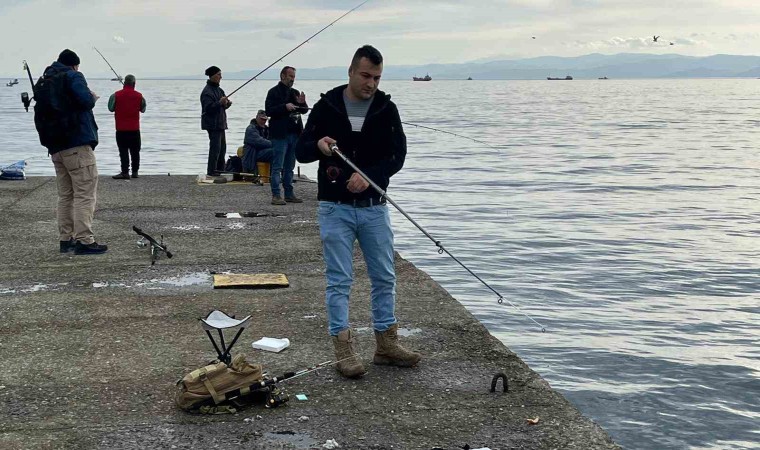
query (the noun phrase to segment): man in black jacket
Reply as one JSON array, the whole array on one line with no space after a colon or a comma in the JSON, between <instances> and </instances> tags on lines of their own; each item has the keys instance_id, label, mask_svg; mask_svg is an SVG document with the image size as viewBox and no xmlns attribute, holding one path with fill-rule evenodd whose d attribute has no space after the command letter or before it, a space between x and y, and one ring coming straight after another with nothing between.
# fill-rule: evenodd
<instances>
[{"instance_id":1,"label":"man in black jacket","mask_svg":"<svg viewBox=\"0 0 760 450\"><path fill-rule=\"evenodd\" d=\"M209 78L201 94L200 99L202 108L201 119L201 128L208 131L209 139L209 153L207 165L207 175L212 176L218 172L224 170L226 147L226 140L225 131L227 127L227 121L226 110L232 105L219 85L222 78L221 70L215 66L211 66L204 72Z\"/></svg>"},{"instance_id":2,"label":"man in black jacket","mask_svg":"<svg viewBox=\"0 0 760 450\"><path fill-rule=\"evenodd\" d=\"M421 354L406 349L398 344L397 323L395 316L395 282L393 236L386 201L369 184L366 180L332 152L329 145L334 144L373 181L385 191L391 177L402 168L406 154L406 140L397 108L388 95L377 89L383 69L382 55L373 46L365 45L356 51L348 71L350 83L335 88L323 95L315 105L297 145L296 154L299 162L307 163L319 160L318 177L319 223L325 261L327 286L326 297L329 331L334 344L338 371L345 377L361 377L366 371L356 349L356 334L350 327L348 305L353 276L352 260L354 242L358 240L364 256L371 285L373 326L377 345L373 360L377 364L411 367L420 362Z\"/></svg>"},{"instance_id":3,"label":"man in black jacket","mask_svg":"<svg viewBox=\"0 0 760 450\"><path fill-rule=\"evenodd\" d=\"M295 166L295 145L303 129L301 114L308 111L304 93L292 88L295 78L295 68L286 65L281 71L280 76L281 81L274 87L269 90L265 102L266 113L270 118L269 127L273 150L270 181L272 193L272 205L284 205L288 202L299 203L303 201L296 197L293 188L293 170ZM284 189L284 201L280 196L280 185L281 181Z\"/></svg>"}]
</instances>

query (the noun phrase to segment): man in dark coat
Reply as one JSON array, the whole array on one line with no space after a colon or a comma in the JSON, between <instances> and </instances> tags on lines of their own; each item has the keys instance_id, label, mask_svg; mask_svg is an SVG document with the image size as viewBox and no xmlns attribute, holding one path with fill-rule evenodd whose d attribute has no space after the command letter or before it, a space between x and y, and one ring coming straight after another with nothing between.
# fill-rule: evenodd
<instances>
[{"instance_id":1,"label":"man in dark coat","mask_svg":"<svg viewBox=\"0 0 760 450\"><path fill-rule=\"evenodd\" d=\"M303 201L295 196L293 185L293 170L295 166L295 149L296 143L303 129L301 114L308 111L304 93L292 88L295 79L296 69L287 65L280 72L280 82L268 91L265 103L266 113L270 118L270 137L273 148L273 154L270 183L272 192L272 205L284 205L288 202L299 203ZM280 182L284 189L284 200L280 195Z\"/></svg>"},{"instance_id":2,"label":"man in dark coat","mask_svg":"<svg viewBox=\"0 0 760 450\"><path fill-rule=\"evenodd\" d=\"M219 85L223 75L217 66L211 66L204 72L209 78L201 94L200 99L202 108L201 119L201 128L207 131L209 136L209 153L207 167L207 175L212 176L224 170L226 147L226 140L225 131L227 127L227 120L226 111L232 104Z\"/></svg>"},{"instance_id":3,"label":"man in dark coat","mask_svg":"<svg viewBox=\"0 0 760 450\"><path fill-rule=\"evenodd\" d=\"M329 332L334 343L338 371L345 377L360 377L367 371L356 349L356 335L349 325L349 295L353 279L353 244L358 241L364 257L371 285L371 306L374 332L377 345L373 360L375 364L411 367L420 361L421 355L399 346L395 310L395 278L393 236L386 200L369 185L368 181L333 153L330 144L336 144L345 156L383 190L387 189L390 178L403 167L407 151L406 140L397 108L388 95L377 89L383 69L382 55L373 46L365 45L356 51L348 71L349 82L328 92L315 104L296 149L297 160L302 163L318 161L318 216L326 270L326 297Z\"/></svg>"},{"instance_id":4,"label":"man in dark coat","mask_svg":"<svg viewBox=\"0 0 760 450\"><path fill-rule=\"evenodd\" d=\"M99 97L89 89L85 77L79 70L80 60L77 54L69 49L64 49L56 60L45 70L43 78L55 83L54 78L60 81L63 88L59 95L66 97L66 111L57 111L54 117L39 118L38 131L42 140L53 143L46 145L55 168L58 191L57 217L60 239L60 253L67 253L73 250L77 255L100 254L107 251L107 246L96 243L92 227L98 182L98 174L94 150L98 143L98 129L92 111ZM49 139L47 125L62 119L73 125L69 130L59 131L56 139ZM38 114L43 114L37 107L41 107L39 98L35 111L35 122L38 123Z\"/></svg>"}]
</instances>

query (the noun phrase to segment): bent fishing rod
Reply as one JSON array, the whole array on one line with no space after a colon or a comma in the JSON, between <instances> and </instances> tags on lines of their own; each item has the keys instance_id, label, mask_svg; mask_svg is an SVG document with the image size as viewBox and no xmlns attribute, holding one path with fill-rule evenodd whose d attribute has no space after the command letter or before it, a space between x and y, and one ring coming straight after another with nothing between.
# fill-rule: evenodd
<instances>
[{"instance_id":1,"label":"bent fishing rod","mask_svg":"<svg viewBox=\"0 0 760 450\"><path fill-rule=\"evenodd\" d=\"M361 3L336 19L315 33L278 59L262 70L226 96L228 98L248 84L276 64L318 35L331 26L349 14L362 6L371 0L366 0Z\"/></svg>"},{"instance_id":2,"label":"bent fishing rod","mask_svg":"<svg viewBox=\"0 0 760 450\"><path fill-rule=\"evenodd\" d=\"M112 71L116 76L121 84L124 85L123 79L115 70L102 53L95 47L93 47L93 48L101 57L106 63Z\"/></svg>"},{"instance_id":3,"label":"bent fishing rod","mask_svg":"<svg viewBox=\"0 0 760 450\"><path fill-rule=\"evenodd\" d=\"M439 254L444 252L491 291L498 297L498 303L501 304L505 301L527 318L540 327L542 332L546 332L546 328L530 316L508 299L504 298L503 296L469 268L446 249L441 242L437 240L412 218L397 204L389 197L385 191L381 188L343 154L335 144L329 144L330 150L346 163L368 182L370 186L398 210L405 217L438 247Z\"/></svg>"}]
</instances>

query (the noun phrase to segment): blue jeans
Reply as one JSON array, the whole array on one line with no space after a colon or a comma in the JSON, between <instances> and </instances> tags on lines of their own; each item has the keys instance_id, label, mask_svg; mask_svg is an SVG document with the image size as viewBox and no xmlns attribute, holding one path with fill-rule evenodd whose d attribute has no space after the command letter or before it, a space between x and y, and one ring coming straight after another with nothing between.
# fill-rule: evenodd
<instances>
[{"instance_id":1,"label":"blue jeans","mask_svg":"<svg viewBox=\"0 0 760 450\"><path fill-rule=\"evenodd\" d=\"M320 231L326 268L326 302L329 325L329 334L333 336L344 330L349 328L349 296L353 280L353 252L354 242L358 240L366 263L371 285L371 302L373 326L376 331L384 331L397 322L395 316L395 292L396 278L394 266L393 233L391 228L389 212L386 204L362 208L355 208L349 205L320 201L318 211Z\"/></svg>"},{"instance_id":2,"label":"blue jeans","mask_svg":"<svg viewBox=\"0 0 760 450\"><path fill-rule=\"evenodd\" d=\"M295 166L295 149L298 138L298 134L290 133L286 138L278 139L271 139L273 152L272 157L270 183L273 196L280 196L280 183L283 183L285 197L294 197L293 186L293 170Z\"/></svg>"}]
</instances>

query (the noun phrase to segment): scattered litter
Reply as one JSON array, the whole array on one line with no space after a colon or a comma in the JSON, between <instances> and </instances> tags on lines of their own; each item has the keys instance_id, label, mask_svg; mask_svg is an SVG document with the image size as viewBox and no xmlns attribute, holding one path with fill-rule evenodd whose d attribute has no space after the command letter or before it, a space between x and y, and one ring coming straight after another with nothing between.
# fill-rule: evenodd
<instances>
[{"instance_id":1,"label":"scattered litter","mask_svg":"<svg viewBox=\"0 0 760 450\"><path fill-rule=\"evenodd\" d=\"M297 393L296 398L301 401L305 401L308 400L307 396L303 394L298 394ZM308 421L308 418L307 419Z\"/></svg>"},{"instance_id":2,"label":"scattered litter","mask_svg":"<svg viewBox=\"0 0 760 450\"><path fill-rule=\"evenodd\" d=\"M270 213L248 212L216 212L214 217L221 218L240 218L263 217L268 217L270 216L275 217L279 217L282 215Z\"/></svg>"},{"instance_id":3,"label":"scattered litter","mask_svg":"<svg viewBox=\"0 0 760 450\"><path fill-rule=\"evenodd\" d=\"M301 416L297 419L301 422L304 422L309 420L309 417L307 416Z\"/></svg>"},{"instance_id":4,"label":"scattered litter","mask_svg":"<svg viewBox=\"0 0 760 450\"><path fill-rule=\"evenodd\" d=\"M197 225L181 225L179 226L174 226L170 228L183 231L197 230L201 229L201 227Z\"/></svg>"},{"instance_id":5,"label":"scattered litter","mask_svg":"<svg viewBox=\"0 0 760 450\"><path fill-rule=\"evenodd\" d=\"M317 315L307 315L302 317L305 319L312 319L317 317Z\"/></svg>"},{"instance_id":6,"label":"scattered litter","mask_svg":"<svg viewBox=\"0 0 760 450\"><path fill-rule=\"evenodd\" d=\"M331 449L340 448L340 446L335 439L329 439L321 446L326 449Z\"/></svg>"},{"instance_id":7,"label":"scattered litter","mask_svg":"<svg viewBox=\"0 0 760 450\"><path fill-rule=\"evenodd\" d=\"M530 425L535 425L539 423L539 418L538 416L532 419L530 418L527 419L527 423Z\"/></svg>"},{"instance_id":8,"label":"scattered litter","mask_svg":"<svg viewBox=\"0 0 760 450\"><path fill-rule=\"evenodd\" d=\"M290 346L290 342L288 338L281 338L283 339L265 337L261 339L252 343L252 348L268 351L275 352L279 352Z\"/></svg>"},{"instance_id":9,"label":"scattered litter","mask_svg":"<svg viewBox=\"0 0 760 450\"><path fill-rule=\"evenodd\" d=\"M102 282L104 283L98 282L94 282L93 284L92 282L92 287L95 288L107 287L110 284L107 282Z\"/></svg>"}]
</instances>

